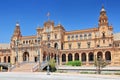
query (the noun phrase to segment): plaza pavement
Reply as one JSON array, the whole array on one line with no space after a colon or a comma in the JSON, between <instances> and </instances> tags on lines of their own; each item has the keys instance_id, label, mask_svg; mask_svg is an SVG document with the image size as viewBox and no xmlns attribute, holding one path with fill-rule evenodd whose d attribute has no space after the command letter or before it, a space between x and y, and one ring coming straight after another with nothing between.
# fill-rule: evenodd
<instances>
[{"instance_id":1,"label":"plaza pavement","mask_svg":"<svg viewBox=\"0 0 120 80\"><path fill-rule=\"evenodd\" d=\"M45 75L48 73L44 72L0 72L0 80L120 80L120 74L119 76L117 75L105 75L91 74L85 74L71 73L52 73L49 75Z\"/></svg>"}]
</instances>

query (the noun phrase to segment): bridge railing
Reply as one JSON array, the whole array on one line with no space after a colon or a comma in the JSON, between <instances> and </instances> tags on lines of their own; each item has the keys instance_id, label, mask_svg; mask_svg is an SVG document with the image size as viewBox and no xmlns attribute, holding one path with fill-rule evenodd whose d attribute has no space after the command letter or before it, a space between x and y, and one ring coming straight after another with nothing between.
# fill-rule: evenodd
<instances>
[{"instance_id":1,"label":"bridge railing","mask_svg":"<svg viewBox=\"0 0 120 80\"><path fill-rule=\"evenodd\" d=\"M47 61L44 61L40 64L40 66L39 66L39 63L34 66L33 66L32 70L30 71L35 72L37 70L40 69L40 70L43 70L48 65L48 62ZM39 68L40 67L40 68Z\"/></svg>"}]
</instances>

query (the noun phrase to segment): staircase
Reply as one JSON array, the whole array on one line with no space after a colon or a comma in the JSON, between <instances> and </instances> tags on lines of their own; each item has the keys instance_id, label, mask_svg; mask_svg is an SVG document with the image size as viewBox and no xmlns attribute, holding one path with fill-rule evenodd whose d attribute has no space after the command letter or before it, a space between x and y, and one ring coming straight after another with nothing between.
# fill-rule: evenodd
<instances>
[{"instance_id":1,"label":"staircase","mask_svg":"<svg viewBox=\"0 0 120 80\"><path fill-rule=\"evenodd\" d=\"M15 68L10 71L12 72L32 72L32 67L38 63L23 63L25 64L21 64L19 67L15 67Z\"/></svg>"}]
</instances>

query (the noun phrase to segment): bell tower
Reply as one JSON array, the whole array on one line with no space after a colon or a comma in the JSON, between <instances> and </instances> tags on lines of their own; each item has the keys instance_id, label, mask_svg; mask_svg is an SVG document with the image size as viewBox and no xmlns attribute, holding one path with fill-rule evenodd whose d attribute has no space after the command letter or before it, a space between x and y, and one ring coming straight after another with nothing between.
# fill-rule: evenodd
<instances>
[{"instance_id":1,"label":"bell tower","mask_svg":"<svg viewBox=\"0 0 120 80\"><path fill-rule=\"evenodd\" d=\"M106 9L105 11L104 6L102 6L102 8L100 12L99 22L98 26L99 24L99 27L104 26L108 26L108 19L106 13Z\"/></svg>"},{"instance_id":2,"label":"bell tower","mask_svg":"<svg viewBox=\"0 0 120 80\"><path fill-rule=\"evenodd\" d=\"M19 23L17 21L16 25L13 35L11 39L11 42L13 42L17 40L20 40L22 36L21 34L20 27Z\"/></svg>"}]
</instances>

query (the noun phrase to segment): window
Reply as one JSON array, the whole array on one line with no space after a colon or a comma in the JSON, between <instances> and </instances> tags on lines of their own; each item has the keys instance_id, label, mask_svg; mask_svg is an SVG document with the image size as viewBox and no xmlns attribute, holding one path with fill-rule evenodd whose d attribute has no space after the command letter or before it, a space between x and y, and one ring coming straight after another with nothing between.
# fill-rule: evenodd
<instances>
[{"instance_id":1,"label":"window","mask_svg":"<svg viewBox=\"0 0 120 80\"><path fill-rule=\"evenodd\" d=\"M73 34L71 38L72 38L73 41L74 39L74 35Z\"/></svg>"},{"instance_id":2,"label":"window","mask_svg":"<svg viewBox=\"0 0 120 80\"><path fill-rule=\"evenodd\" d=\"M69 48L70 50L72 45L70 44L69 44Z\"/></svg>"},{"instance_id":3,"label":"window","mask_svg":"<svg viewBox=\"0 0 120 80\"><path fill-rule=\"evenodd\" d=\"M89 33L88 38L91 39L92 35L91 37L91 33Z\"/></svg>"},{"instance_id":4,"label":"window","mask_svg":"<svg viewBox=\"0 0 120 80\"><path fill-rule=\"evenodd\" d=\"M88 48L90 48L90 42L87 42Z\"/></svg>"},{"instance_id":5,"label":"window","mask_svg":"<svg viewBox=\"0 0 120 80\"><path fill-rule=\"evenodd\" d=\"M23 41L23 44L25 44L25 41Z\"/></svg>"},{"instance_id":6,"label":"window","mask_svg":"<svg viewBox=\"0 0 120 80\"><path fill-rule=\"evenodd\" d=\"M81 43L77 43L78 45L78 49L80 49Z\"/></svg>"},{"instance_id":7,"label":"window","mask_svg":"<svg viewBox=\"0 0 120 80\"><path fill-rule=\"evenodd\" d=\"M102 35L103 38L105 38L105 32L103 32Z\"/></svg>"},{"instance_id":8,"label":"window","mask_svg":"<svg viewBox=\"0 0 120 80\"><path fill-rule=\"evenodd\" d=\"M84 34L84 39L87 39L87 34Z\"/></svg>"},{"instance_id":9,"label":"window","mask_svg":"<svg viewBox=\"0 0 120 80\"><path fill-rule=\"evenodd\" d=\"M82 40L82 35L80 35L80 40Z\"/></svg>"},{"instance_id":10,"label":"window","mask_svg":"<svg viewBox=\"0 0 120 80\"><path fill-rule=\"evenodd\" d=\"M47 35L48 41L50 40L50 34Z\"/></svg>"},{"instance_id":11,"label":"window","mask_svg":"<svg viewBox=\"0 0 120 80\"><path fill-rule=\"evenodd\" d=\"M78 40L78 35L76 35L76 40Z\"/></svg>"},{"instance_id":12,"label":"window","mask_svg":"<svg viewBox=\"0 0 120 80\"><path fill-rule=\"evenodd\" d=\"M57 39L57 34L55 34L55 39Z\"/></svg>"},{"instance_id":13,"label":"window","mask_svg":"<svg viewBox=\"0 0 120 80\"><path fill-rule=\"evenodd\" d=\"M70 40L70 36L68 36L68 40Z\"/></svg>"},{"instance_id":14,"label":"window","mask_svg":"<svg viewBox=\"0 0 120 80\"><path fill-rule=\"evenodd\" d=\"M109 44L110 48L112 45L113 44Z\"/></svg>"},{"instance_id":15,"label":"window","mask_svg":"<svg viewBox=\"0 0 120 80\"><path fill-rule=\"evenodd\" d=\"M100 47L100 45L97 45L97 47Z\"/></svg>"},{"instance_id":16,"label":"window","mask_svg":"<svg viewBox=\"0 0 120 80\"><path fill-rule=\"evenodd\" d=\"M105 40L103 40L103 43L105 43Z\"/></svg>"}]
</instances>

